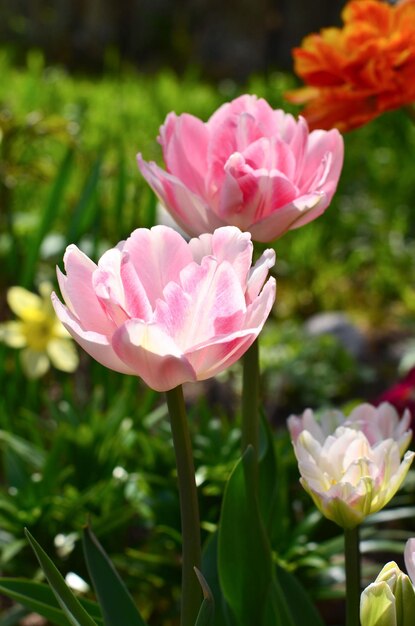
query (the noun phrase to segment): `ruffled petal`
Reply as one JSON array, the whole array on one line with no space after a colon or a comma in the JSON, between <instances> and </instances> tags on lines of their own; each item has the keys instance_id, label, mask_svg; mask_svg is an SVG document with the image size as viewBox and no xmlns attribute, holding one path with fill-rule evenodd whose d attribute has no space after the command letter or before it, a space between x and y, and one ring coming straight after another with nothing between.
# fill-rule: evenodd
<instances>
[{"instance_id":1,"label":"ruffled petal","mask_svg":"<svg viewBox=\"0 0 415 626\"><path fill-rule=\"evenodd\" d=\"M104 335L92 330L85 330L81 325L78 319L74 316L70 310L61 303L57 296L53 292L52 297L52 302L57 315L75 341L91 356L101 364L113 370L126 374L136 374L131 368L120 360L114 351L110 342L111 335Z\"/></svg>"},{"instance_id":2,"label":"ruffled petal","mask_svg":"<svg viewBox=\"0 0 415 626\"><path fill-rule=\"evenodd\" d=\"M165 123L160 129L159 141L162 145L164 158L168 171L179 179L194 193L203 197L205 190L205 184L207 165L207 154L209 133L204 123L199 119L186 113L179 116L171 112L167 117Z\"/></svg>"},{"instance_id":3,"label":"ruffled petal","mask_svg":"<svg viewBox=\"0 0 415 626\"><path fill-rule=\"evenodd\" d=\"M98 266L92 261L74 245L70 245L66 250L64 257L64 263L67 274L66 276L57 268L58 281L62 295L68 307L75 316L80 320L83 327L88 330L104 334L110 333L114 330L114 325L105 314L95 293L93 286L93 274Z\"/></svg>"},{"instance_id":4,"label":"ruffled petal","mask_svg":"<svg viewBox=\"0 0 415 626\"><path fill-rule=\"evenodd\" d=\"M164 287L171 281L179 283L181 270L193 261L191 251L182 236L172 229L165 226L156 226L149 230L142 228L135 230L125 242L122 250L128 253L129 259L138 277L151 306L154 307L158 298L162 298Z\"/></svg>"},{"instance_id":5,"label":"ruffled petal","mask_svg":"<svg viewBox=\"0 0 415 626\"><path fill-rule=\"evenodd\" d=\"M250 229L253 240L261 242L266 242L278 238L290 229L294 229L311 221L320 215L324 212L324 204L320 205L324 195L320 193L316 193L296 199L285 206L279 208L274 212L255 223L251 225Z\"/></svg>"},{"instance_id":6,"label":"ruffled petal","mask_svg":"<svg viewBox=\"0 0 415 626\"><path fill-rule=\"evenodd\" d=\"M191 236L196 236L204 232L212 231L216 228L226 224L214 213L205 200L195 194L189 189L176 177L168 173L152 162L148 163L143 160L140 154L137 157L139 169L146 180L158 197L161 203L168 209L179 226Z\"/></svg>"},{"instance_id":7,"label":"ruffled petal","mask_svg":"<svg viewBox=\"0 0 415 626\"><path fill-rule=\"evenodd\" d=\"M124 362L153 389L157 391L166 391L186 382L196 381L196 374L186 358L177 347L173 340L156 325L146 324L138 320L129 320L117 330L113 337L113 346L120 359Z\"/></svg>"}]
</instances>

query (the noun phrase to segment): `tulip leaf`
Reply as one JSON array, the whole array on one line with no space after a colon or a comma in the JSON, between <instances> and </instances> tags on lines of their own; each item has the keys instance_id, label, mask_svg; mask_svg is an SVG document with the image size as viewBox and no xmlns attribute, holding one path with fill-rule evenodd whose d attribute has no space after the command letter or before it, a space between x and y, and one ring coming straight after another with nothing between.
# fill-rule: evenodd
<instances>
[{"instance_id":1,"label":"tulip leaf","mask_svg":"<svg viewBox=\"0 0 415 626\"><path fill-rule=\"evenodd\" d=\"M205 579L200 571L195 567L195 571L202 589L203 593L203 601L198 614L195 626L212 626L214 622L215 605L212 593Z\"/></svg>"},{"instance_id":2,"label":"tulip leaf","mask_svg":"<svg viewBox=\"0 0 415 626\"><path fill-rule=\"evenodd\" d=\"M0 593L10 598L42 616L57 626L70 626L70 622L61 608L52 589L48 585L24 579L0 578ZM100 609L97 604L88 600L80 599L80 602L87 611L93 618L98 626L103 625Z\"/></svg>"},{"instance_id":3,"label":"tulip leaf","mask_svg":"<svg viewBox=\"0 0 415 626\"><path fill-rule=\"evenodd\" d=\"M67 585L64 579L51 560L27 529L26 528L25 532L29 542L50 585L55 595L57 600L69 622L70 626L97 626L97 624L90 616Z\"/></svg>"},{"instance_id":4,"label":"tulip leaf","mask_svg":"<svg viewBox=\"0 0 415 626\"><path fill-rule=\"evenodd\" d=\"M317 610L306 591L294 575L279 566L276 571L280 586L284 591L285 601L293 618L294 623L298 626L325 626Z\"/></svg>"},{"instance_id":5,"label":"tulip leaf","mask_svg":"<svg viewBox=\"0 0 415 626\"><path fill-rule=\"evenodd\" d=\"M103 613L104 621L105 626L119 626L123 624L130 626L146 626L135 604L133 599L115 569L106 553L89 527L85 527L83 535L83 546L86 563L91 579Z\"/></svg>"},{"instance_id":6,"label":"tulip leaf","mask_svg":"<svg viewBox=\"0 0 415 626\"><path fill-rule=\"evenodd\" d=\"M225 489L219 531L219 553L218 557L219 577L223 593L235 616L238 626L269 626L295 626L274 572L271 547L261 518L257 494L257 466L253 447L248 447L242 459L237 463Z\"/></svg>"},{"instance_id":7,"label":"tulip leaf","mask_svg":"<svg viewBox=\"0 0 415 626\"><path fill-rule=\"evenodd\" d=\"M208 538L204 546L202 560L202 568L204 576L208 583L215 601L214 626L236 626L236 623L229 607L226 602L220 587L218 572L218 532L216 531Z\"/></svg>"}]
</instances>

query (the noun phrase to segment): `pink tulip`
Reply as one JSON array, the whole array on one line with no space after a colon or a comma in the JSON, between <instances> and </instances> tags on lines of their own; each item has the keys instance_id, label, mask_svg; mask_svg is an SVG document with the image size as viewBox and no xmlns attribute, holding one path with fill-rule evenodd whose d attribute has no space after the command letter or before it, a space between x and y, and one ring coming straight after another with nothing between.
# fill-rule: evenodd
<instances>
[{"instance_id":1,"label":"pink tulip","mask_svg":"<svg viewBox=\"0 0 415 626\"><path fill-rule=\"evenodd\" d=\"M251 268L253 247L249 233L242 233L235 227L219 228L212 234L205 234L187 243L176 231L164 226L156 226L150 230L137 228L127 240L104 254L96 265L74 245L68 246L64 259L66 276L58 270L59 285L67 307L53 293L53 302L57 315L74 339L96 360L114 371L140 376L154 390L166 391L188 381L204 380L220 372L238 360L259 334L274 302L276 286L274 277L266 280L268 270L276 262L273 250L266 250L255 265Z\"/></svg>"},{"instance_id":2,"label":"pink tulip","mask_svg":"<svg viewBox=\"0 0 415 626\"><path fill-rule=\"evenodd\" d=\"M366 437L370 445L374 445L386 439L392 439L398 443L401 455L407 450L412 438L412 432L410 428L411 416L409 410L405 410L401 418L396 410L391 404L385 402L376 407L364 402L356 406L347 417L339 410L326 410L319 413L317 419L311 409L306 409L301 416L292 415L288 418L287 423L292 440L295 444L301 432L307 430L322 445L326 438L334 433L339 426L360 430Z\"/></svg>"},{"instance_id":3,"label":"pink tulip","mask_svg":"<svg viewBox=\"0 0 415 626\"><path fill-rule=\"evenodd\" d=\"M337 130L309 132L306 121L301 116L297 122L292 115L271 108L266 101L251 95L244 95L220 107L206 123L191 115L170 113L160 131L159 141L162 147L167 172L153 162L148 163L138 154L138 164L142 174L179 225L191 236L213 231L217 227L229 224L251 233L254 240L268 242L281 236L288 230L302 226L321 215L329 205L338 183L343 161L343 140Z\"/></svg>"}]
</instances>

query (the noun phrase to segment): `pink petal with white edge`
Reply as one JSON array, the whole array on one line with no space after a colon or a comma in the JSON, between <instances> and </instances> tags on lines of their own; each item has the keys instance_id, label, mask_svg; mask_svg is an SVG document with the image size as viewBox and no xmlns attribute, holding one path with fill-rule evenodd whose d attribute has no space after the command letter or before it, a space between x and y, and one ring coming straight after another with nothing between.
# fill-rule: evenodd
<instances>
[{"instance_id":1,"label":"pink petal with white edge","mask_svg":"<svg viewBox=\"0 0 415 626\"><path fill-rule=\"evenodd\" d=\"M251 267L253 252L253 246L249 232L241 232L238 228L231 226L215 229L212 238L212 253L219 263L226 261L232 265L233 270L237 276L242 287L245 288L249 271Z\"/></svg>"},{"instance_id":2,"label":"pink petal with white edge","mask_svg":"<svg viewBox=\"0 0 415 626\"><path fill-rule=\"evenodd\" d=\"M344 146L342 137L336 129L330 131L316 130L310 133L308 141L307 151L305 156L303 173L298 184L303 193L307 193L322 190L328 195L330 201L336 189L343 163L344 153ZM327 154L331 155L330 171L326 173L325 180L319 184L316 180L316 173ZM319 185L315 187L316 182Z\"/></svg>"},{"instance_id":3,"label":"pink petal with white edge","mask_svg":"<svg viewBox=\"0 0 415 626\"><path fill-rule=\"evenodd\" d=\"M159 141L162 145L164 158L168 171L178 178L194 193L203 197L205 190L205 183L207 167L207 154L209 133L205 125L200 119L186 113L178 116L171 112L167 117L165 123L160 129Z\"/></svg>"},{"instance_id":4,"label":"pink petal with white edge","mask_svg":"<svg viewBox=\"0 0 415 626\"><path fill-rule=\"evenodd\" d=\"M92 330L86 330L80 325L79 321L60 301L56 294L52 293L52 301L56 314L70 334L83 349L98 362L107 367L118 372L126 374L135 374L134 370L120 360L112 348L109 337Z\"/></svg>"},{"instance_id":5,"label":"pink petal with white edge","mask_svg":"<svg viewBox=\"0 0 415 626\"><path fill-rule=\"evenodd\" d=\"M286 232L310 221L319 216L325 209L320 210L321 194L315 194L305 198L297 199L283 207L278 208L274 213L251 225L250 229L253 240L261 242L268 242L281 236Z\"/></svg>"},{"instance_id":6,"label":"pink petal with white edge","mask_svg":"<svg viewBox=\"0 0 415 626\"><path fill-rule=\"evenodd\" d=\"M154 163L146 163L139 154L137 158L139 169L146 180L158 197L160 201L172 215L175 220L180 227L191 236L196 236L204 232L211 231L225 224L209 207L205 201L197 195L193 193L177 178L166 172Z\"/></svg>"},{"instance_id":7,"label":"pink petal with white edge","mask_svg":"<svg viewBox=\"0 0 415 626\"><path fill-rule=\"evenodd\" d=\"M286 139L289 143L291 149L295 158L296 166L296 173L293 181L298 187L300 184L301 176L303 171L304 161L306 154L309 134L308 125L305 119L300 116L297 123L294 122L293 132L291 137Z\"/></svg>"},{"instance_id":8,"label":"pink petal with white edge","mask_svg":"<svg viewBox=\"0 0 415 626\"><path fill-rule=\"evenodd\" d=\"M246 299L247 303L253 302L258 295L263 286L268 274L269 269L273 267L275 263L276 255L274 249L266 249L264 252L249 272L246 295Z\"/></svg>"},{"instance_id":9,"label":"pink petal with white edge","mask_svg":"<svg viewBox=\"0 0 415 626\"><path fill-rule=\"evenodd\" d=\"M122 251L118 248L112 248L104 253L98 263L98 267L93 275L92 282L95 293L108 317L113 321L116 326L122 324L128 317L126 310L126 300L120 272L122 259Z\"/></svg>"},{"instance_id":10,"label":"pink petal with white edge","mask_svg":"<svg viewBox=\"0 0 415 626\"><path fill-rule=\"evenodd\" d=\"M157 299L163 297L163 289L170 281L179 282L181 270L192 262L193 258L187 243L180 234L167 226L155 226L150 230L142 228L136 229L124 243L123 249L129 256L129 260L138 276L150 304L154 308Z\"/></svg>"},{"instance_id":11,"label":"pink petal with white edge","mask_svg":"<svg viewBox=\"0 0 415 626\"><path fill-rule=\"evenodd\" d=\"M157 391L166 391L186 382L196 381L196 374L188 361L177 347L173 340L156 325L146 324L138 320L129 320L117 330L112 339L113 346L120 359L133 369L135 374L143 379L149 387Z\"/></svg>"},{"instance_id":12,"label":"pink petal with white edge","mask_svg":"<svg viewBox=\"0 0 415 626\"><path fill-rule=\"evenodd\" d=\"M271 311L276 297L276 281L274 277L270 277L264 286L261 292L258 296L247 308L245 323L245 327L256 329L258 335Z\"/></svg>"},{"instance_id":13,"label":"pink petal with white edge","mask_svg":"<svg viewBox=\"0 0 415 626\"><path fill-rule=\"evenodd\" d=\"M215 230L213 234L205 233L196 238L190 239L189 244L195 262L200 264L204 256L213 256L218 262L227 261L233 266L235 272L239 279L241 286L245 285L249 271L251 267L253 251L253 246L249 232L242 232L237 228L233 226L225 226Z\"/></svg>"},{"instance_id":14,"label":"pink petal with white edge","mask_svg":"<svg viewBox=\"0 0 415 626\"><path fill-rule=\"evenodd\" d=\"M57 275L59 284L62 295L69 308L76 317L81 321L81 325L86 329L105 334L113 332L114 327L113 323L108 319L103 310L93 288L93 273L97 270L97 265L92 261L73 244L67 247L64 257L64 263L67 274L66 276L57 268Z\"/></svg>"},{"instance_id":15,"label":"pink petal with white edge","mask_svg":"<svg viewBox=\"0 0 415 626\"><path fill-rule=\"evenodd\" d=\"M203 344L195 346L186 355L196 371L199 381L213 376L222 371L237 361L247 350L259 334L270 312L275 299L275 279L270 278L258 298L248 309L240 330L231 334L225 334Z\"/></svg>"},{"instance_id":16,"label":"pink petal with white edge","mask_svg":"<svg viewBox=\"0 0 415 626\"><path fill-rule=\"evenodd\" d=\"M404 555L405 564L406 568L408 574L411 579L413 585L415 585L415 538L410 538L407 542L405 546Z\"/></svg>"},{"instance_id":17,"label":"pink petal with white edge","mask_svg":"<svg viewBox=\"0 0 415 626\"><path fill-rule=\"evenodd\" d=\"M256 119L259 126L260 124L261 133L267 136L273 136L275 133L280 120L275 118L275 112L269 104L265 100L254 95L245 94L237 98L232 101L221 106L209 119L207 123L209 131L212 135L216 133L219 127L226 123L227 119L231 117L236 117L246 113Z\"/></svg>"},{"instance_id":18,"label":"pink petal with white edge","mask_svg":"<svg viewBox=\"0 0 415 626\"><path fill-rule=\"evenodd\" d=\"M252 226L258 221L276 213L281 208L294 201L298 194L297 188L283 174L276 170L268 171L264 169L254 170L246 163L242 155L234 154L227 162L227 177L222 192L220 207L220 214L222 218L231 221L243 230L252 230ZM232 179L237 182L243 198L240 204L236 204L237 196L231 197L228 185L233 185Z\"/></svg>"},{"instance_id":19,"label":"pink petal with white edge","mask_svg":"<svg viewBox=\"0 0 415 626\"><path fill-rule=\"evenodd\" d=\"M231 264L225 261L219 263L214 257L205 257L200 265L193 263L184 269L181 275L181 284L185 292L190 298L190 306L188 319L183 321L183 329L180 335L180 343L184 351L194 345L213 339L220 334L231 331L239 330L240 326L234 326L241 318L238 313L244 314L246 309L244 291Z\"/></svg>"},{"instance_id":20,"label":"pink petal with white edge","mask_svg":"<svg viewBox=\"0 0 415 626\"><path fill-rule=\"evenodd\" d=\"M254 331L245 329L230 336L227 335L199 347L197 347L186 353L186 356L197 373L197 380L205 380L216 375L234 364L245 353L255 340L257 335Z\"/></svg>"},{"instance_id":21,"label":"pink petal with white edge","mask_svg":"<svg viewBox=\"0 0 415 626\"><path fill-rule=\"evenodd\" d=\"M151 321L153 310L149 300L147 294L131 261L129 253L124 253L120 269L121 277L124 288L126 309L130 317L138 318L147 321Z\"/></svg>"}]
</instances>

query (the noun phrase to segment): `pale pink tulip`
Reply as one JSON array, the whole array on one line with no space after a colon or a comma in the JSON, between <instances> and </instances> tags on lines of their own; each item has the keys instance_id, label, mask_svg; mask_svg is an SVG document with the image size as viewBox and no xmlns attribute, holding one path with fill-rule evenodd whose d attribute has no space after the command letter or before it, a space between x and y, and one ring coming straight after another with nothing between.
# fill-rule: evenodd
<instances>
[{"instance_id":1,"label":"pale pink tulip","mask_svg":"<svg viewBox=\"0 0 415 626\"><path fill-rule=\"evenodd\" d=\"M140 153L137 158L140 170L163 204L170 212L180 227L191 236L213 231L217 227L229 224L251 233L254 240L268 242L279 237L290 229L298 228L321 215L329 205L338 183L343 161L343 139L337 130L309 132L306 121L301 116L297 122L292 115L271 108L267 102L252 95L244 95L220 107L206 123L191 115L170 113L160 130L159 141L162 147L167 172L153 162L145 162Z\"/></svg>"},{"instance_id":2,"label":"pale pink tulip","mask_svg":"<svg viewBox=\"0 0 415 626\"><path fill-rule=\"evenodd\" d=\"M361 431L341 426L322 443L307 430L303 430L293 444L301 476L301 483L323 515L345 528L352 528L361 523L367 516L380 510L389 502L401 485L413 460L414 452L406 452L401 463L398 443L390 438L372 445Z\"/></svg>"},{"instance_id":3,"label":"pale pink tulip","mask_svg":"<svg viewBox=\"0 0 415 626\"><path fill-rule=\"evenodd\" d=\"M407 542L405 546L404 555L405 564L407 572L411 579L414 586L415 586L415 538L410 538Z\"/></svg>"},{"instance_id":4,"label":"pale pink tulip","mask_svg":"<svg viewBox=\"0 0 415 626\"><path fill-rule=\"evenodd\" d=\"M290 415L287 422L291 437L294 443L303 430L309 431L313 437L323 444L325 439L330 435L334 433L337 427L342 426L362 431L372 446L386 439L394 439L398 444L402 456L409 445L412 437L412 430L410 429L411 417L409 410L405 410L401 419L394 406L386 402L374 407L366 402L355 407L347 418L340 410L323 410L316 418L312 409L306 409L301 416Z\"/></svg>"},{"instance_id":5,"label":"pale pink tulip","mask_svg":"<svg viewBox=\"0 0 415 626\"><path fill-rule=\"evenodd\" d=\"M96 265L74 245L68 247L64 257L66 276L58 270L59 283L66 306L54 294L53 301L57 315L74 339L96 360L113 370L139 376L152 388L159 391L169 390L184 382L208 379L231 365L248 349L260 332L275 300L275 279L271 278L265 283L268 272L275 262L275 253L268 249L251 268L253 248L249 233L241 233L236 227L225 227L187 242L172 228L157 226L150 230L137 228L127 240L104 254Z\"/></svg>"}]
</instances>

